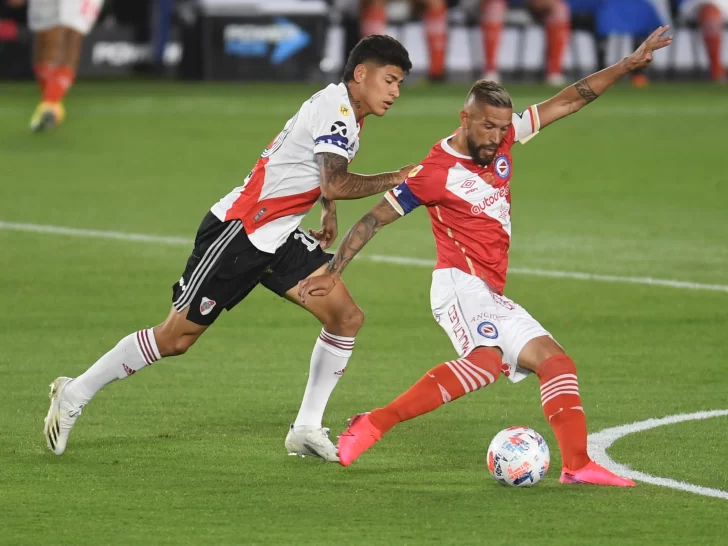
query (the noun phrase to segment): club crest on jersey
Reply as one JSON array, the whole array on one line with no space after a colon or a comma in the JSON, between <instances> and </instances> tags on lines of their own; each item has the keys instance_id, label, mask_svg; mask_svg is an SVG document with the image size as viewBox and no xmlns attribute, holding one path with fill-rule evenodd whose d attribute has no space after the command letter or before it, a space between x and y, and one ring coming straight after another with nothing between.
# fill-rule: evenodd
<instances>
[{"instance_id":1,"label":"club crest on jersey","mask_svg":"<svg viewBox=\"0 0 728 546\"><path fill-rule=\"evenodd\" d=\"M497 175L502 179L507 179L511 172L511 168L509 160L507 156L501 155L496 158L494 164L494 169Z\"/></svg>"},{"instance_id":2,"label":"club crest on jersey","mask_svg":"<svg viewBox=\"0 0 728 546\"><path fill-rule=\"evenodd\" d=\"M498 336L498 331L495 325L491 322L486 321L479 324L477 328L477 332L483 337L490 339L496 339Z\"/></svg>"},{"instance_id":3,"label":"club crest on jersey","mask_svg":"<svg viewBox=\"0 0 728 546\"><path fill-rule=\"evenodd\" d=\"M342 116L347 117L349 116L350 111L348 107L344 105L340 105L340 112Z\"/></svg>"},{"instance_id":4,"label":"club crest on jersey","mask_svg":"<svg viewBox=\"0 0 728 546\"><path fill-rule=\"evenodd\" d=\"M206 297L202 297L200 308L200 314L204 316L209 314L212 311L216 304L216 301L210 299Z\"/></svg>"}]
</instances>

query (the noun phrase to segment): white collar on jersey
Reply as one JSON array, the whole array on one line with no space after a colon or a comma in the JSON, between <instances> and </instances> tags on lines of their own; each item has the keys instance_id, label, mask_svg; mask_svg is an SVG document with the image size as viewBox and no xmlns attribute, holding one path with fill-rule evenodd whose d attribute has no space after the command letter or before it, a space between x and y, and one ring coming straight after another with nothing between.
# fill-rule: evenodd
<instances>
[{"instance_id":1,"label":"white collar on jersey","mask_svg":"<svg viewBox=\"0 0 728 546\"><path fill-rule=\"evenodd\" d=\"M444 151L449 154L458 158L471 160L471 157L460 153L455 150L451 146L448 141L456 135L454 134L447 137L441 141L441 145Z\"/></svg>"}]
</instances>

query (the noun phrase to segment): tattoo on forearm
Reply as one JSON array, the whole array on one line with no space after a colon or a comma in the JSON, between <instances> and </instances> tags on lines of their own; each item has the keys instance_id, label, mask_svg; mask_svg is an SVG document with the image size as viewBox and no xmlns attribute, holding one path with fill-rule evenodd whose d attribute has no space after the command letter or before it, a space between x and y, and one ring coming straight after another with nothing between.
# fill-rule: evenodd
<instances>
[{"instance_id":1,"label":"tattoo on forearm","mask_svg":"<svg viewBox=\"0 0 728 546\"><path fill-rule=\"evenodd\" d=\"M346 267L358 253L377 232L381 228L381 223L377 217L370 212L364 216L361 220L350 229L343 240L338 251L330 263L328 269L330 273L336 273L340 275Z\"/></svg>"},{"instance_id":2,"label":"tattoo on forearm","mask_svg":"<svg viewBox=\"0 0 728 546\"><path fill-rule=\"evenodd\" d=\"M583 79L575 84L575 89L584 100L587 104L592 102L598 98L599 96L589 85L586 79Z\"/></svg>"},{"instance_id":3,"label":"tattoo on forearm","mask_svg":"<svg viewBox=\"0 0 728 546\"><path fill-rule=\"evenodd\" d=\"M365 197L381 193L394 187L401 182L399 172L384 173L375 175L362 175L348 172L348 162L346 158L334 153L318 153L317 159L321 172L322 188L330 190L339 199L352 199Z\"/></svg>"},{"instance_id":4,"label":"tattoo on forearm","mask_svg":"<svg viewBox=\"0 0 728 546\"><path fill-rule=\"evenodd\" d=\"M341 275L343 271L352 260L382 227L391 223L400 217L399 213L383 198L379 203L347 232L334 258L330 261L328 269L329 273Z\"/></svg>"}]
</instances>

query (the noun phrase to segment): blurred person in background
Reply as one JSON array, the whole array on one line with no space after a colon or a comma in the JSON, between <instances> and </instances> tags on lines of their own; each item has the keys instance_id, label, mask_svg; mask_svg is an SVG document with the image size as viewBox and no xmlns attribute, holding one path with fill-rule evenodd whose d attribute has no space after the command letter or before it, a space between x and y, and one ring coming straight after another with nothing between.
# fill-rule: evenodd
<instances>
[{"instance_id":1,"label":"blurred person in background","mask_svg":"<svg viewBox=\"0 0 728 546\"><path fill-rule=\"evenodd\" d=\"M697 20L700 26L700 30L704 41L709 61L711 78L715 81L726 82L726 70L721 58L722 48L722 36L725 17L728 16L728 0L677 0L677 5L680 15L687 20Z\"/></svg>"},{"instance_id":2,"label":"blurred person in background","mask_svg":"<svg viewBox=\"0 0 728 546\"><path fill-rule=\"evenodd\" d=\"M543 22L545 27L547 47L546 60L546 77L549 82L560 85L564 83L563 68L563 61L570 38L570 9L566 0L511 0L510 4L515 6L520 5L527 7L536 19ZM445 61L448 36L447 0L409 0L414 7L424 7L423 21L429 51L430 63L428 73L430 80L442 80L445 75ZM483 40L483 50L485 79L497 81L500 79L497 62L502 33L509 4L508 0L480 0L480 17ZM361 7L361 35L386 33L387 21L386 3L390 0L363 0Z\"/></svg>"},{"instance_id":3,"label":"blurred person in background","mask_svg":"<svg viewBox=\"0 0 728 546\"><path fill-rule=\"evenodd\" d=\"M654 28L671 24L669 0L604 0L597 12L597 32L599 36L606 37L616 35L631 36L634 42L640 43L649 36ZM640 88L646 87L649 83L649 79L644 69L632 73L630 77L634 86Z\"/></svg>"},{"instance_id":4,"label":"blurred person in background","mask_svg":"<svg viewBox=\"0 0 728 546\"><path fill-rule=\"evenodd\" d=\"M30 129L35 132L44 131L61 123L65 117L65 111L62 102L74 81L80 56L83 39L93 26L101 9L104 0L7 0L11 6L16 7L28 4L28 22L30 30L34 32L33 57L33 69L41 91L42 97L31 118Z\"/></svg>"}]
</instances>

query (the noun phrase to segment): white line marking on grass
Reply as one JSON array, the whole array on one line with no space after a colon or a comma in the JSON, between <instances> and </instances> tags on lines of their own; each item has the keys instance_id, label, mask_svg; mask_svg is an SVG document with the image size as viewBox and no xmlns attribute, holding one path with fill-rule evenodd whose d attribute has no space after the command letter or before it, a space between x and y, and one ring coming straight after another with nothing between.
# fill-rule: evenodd
<instances>
[{"instance_id":1,"label":"white line marking on grass","mask_svg":"<svg viewBox=\"0 0 728 546\"><path fill-rule=\"evenodd\" d=\"M645 431L658 427L688 421L728 416L728 410L715 410L684 414L679 414L657 419L650 419L607 429L589 435L589 452L593 460L599 464L618 474L635 480L705 496L728 500L728 491L699 486L667 478L658 477L634 470L627 466L616 462L610 458L606 451L614 442L623 437L633 433Z\"/></svg>"},{"instance_id":2,"label":"white line marking on grass","mask_svg":"<svg viewBox=\"0 0 728 546\"><path fill-rule=\"evenodd\" d=\"M596 274L588 273L514 267L508 267L508 274L512 274L533 276L582 280L604 282L661 286L682 289L715 291L728 293L728 285L710 284L654 278ZM370 261L406 265L433 267L436 263L430 260L415 258L378 255L367 255L362 256Z\"/></svg>"},{"instance_id":3,"label":"white line marking on grass","mask_svg":"<svg viewBox=\"0 0 728 546\"><path fill-rule=\"evenodd\" d=\"M552 270L529 268L512 267L507 270L509 274L603 282L669 287L678 289L712 291L728 293L728 285L702 283L655 278L597 274L581 272ZM192 246L193 240L184 237L153 235L112 231L83 229L58 226L23 223L17 223L0 221L0 230L16 231L77 237L107 239L153 243L172 245L181 245ZM400 256L370 255L364 254L359 258L375 262L431 268L436 263L432 260Z\"/></svg>"}]
</instances>

